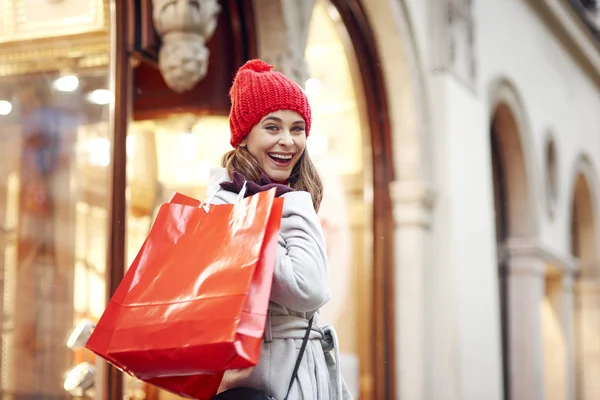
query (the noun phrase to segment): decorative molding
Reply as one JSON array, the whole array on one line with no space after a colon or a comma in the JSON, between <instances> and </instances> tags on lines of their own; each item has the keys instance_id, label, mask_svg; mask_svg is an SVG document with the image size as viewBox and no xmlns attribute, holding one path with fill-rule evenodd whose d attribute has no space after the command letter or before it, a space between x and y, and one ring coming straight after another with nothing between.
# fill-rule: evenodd
<instances>
[{"instance_id":1,"label":"decorative molding","mask_svg":"<svg viewBox=\"0 0 600 400\"><path fill-rule=\"evenodd\" d=\"M58 10L43 21L30 21L31 17L27 2L35 0L0 0L0 77L55 71L63 67L75 69L107 66L109 62L110 44L109 38L110 26L109 0L81 0L85 5L82 12L67 14L60 11L70 6L74 0L65 0L61 3L45 5ZM82 10L81 4L74 9Z\"/></svg>"},{"instance_id":2,"label":"decorative molding","mask_svg":"<svg viewBox=\"0 0 600 400\"><path fill-rule=\"evenodd\" d=\"M527 0L533 10L535 10L540 18L555 35L563 45L565 51L582 64L584 70L600 88L600 43L594 36L590 29L573 8L569 1L561 0Z\"/></svg>"},{"instance_id":3,"label":"decorative molding","mask_svg":"<svg viewBox=\"0 0 600 400\"><path fill-rule=\"evenodd\" d=\"M109 17L106 0L63 0L59 2L46 2L50 4L40 4L39 0L0 0L0 13L1 17L0 32L0 42L12 42L53 37L57 38L68 35L76 35L101 31L108 32L109 28ZM81 2L85 4L82 8ZM76 3L79 6L73 7Z\"/></svg>"},{"instance_id":4,"label":"decorative molding","mask_svg":"<svg viewBox=\"0 0 600 400\"><path fill-rule=\"evenodd\" d=\"M109 62L109 47L107 43L93 43L87 44L83 43L78 45L76 44L69 49L61 48L40 48L36 50L8 53L0 52L0 77L20 75L58 70L61 64L65 64L65 60L70 60L66 63L76 70L84 68L90 68L107 66ZM69 58L69 53L81 55L79 57L73 58Z\"/></svg>"},{"instance_id":5,"label":"decorative molding","mask_svg":"<svg viewBox=\"0 0 600 400\"><path fill-rule=\"evenodd\" d=\"M444 0L432 2L434 16L433 20L434 42L434 72L449 72L471 90L475 89L477 74L477 65L475 53L475 25L473 15L473 0Z\"/></svg>"},{"instance_id":6,"label":"decorative molding","mask_svg":"<svg viewBox=\"0 0 600 400\"><path fill-rule=\"evenodd\" d=\"M221 8L216 0L153 0L153 18L156 31L162 38L162 45L159 51L159 67L166 83L174 91L180 93L193 89L199 81L203 79L207 73L210 53L205 43L212 37L217 26L217 18L220 12Z\"/></svg>"},{"instance_id":7,"label":"decorative molding","mask_svg":"<svg viewBox=\"0 0 600 400\"><path fill-rule=\"evenodd\" d=\"M567 0L570 4L573 9L583 21L585 23L599 45L600 43L600 5L597 0Z\"/></svg>"},{"instance_id":8,"label":"decorative molding","mask_svg":"<svg viewBox=\"0 0 600 400\"><path fill-rule=\"evenodd\" d=\"M431 186L424 182L420 181L395 181L390 184L390 194L393 205L393 213L396 226L402 226L413 225L425 228L429 228L432 220L432 211L435 200L435 193Z\"/></svg>"},{"instance_id":9,"label":"decorative molding","mask_svg":"<svg viewBox=\"0 0 600 400\"><path fill-rule=\"evenodd\" d=\"M573 275L578 271L579 267L578 260L570 255L564 255L545 245L537 238L514 238L508 238L504 245L498 248L498 255L500 260L504 259L508 261L507 265L511 271L518 269L524 269L520 265L530 265L534 266L532 272L544 274L545 270L545 265L549 264L565 274Z\"/></svg>"}]
</instances>

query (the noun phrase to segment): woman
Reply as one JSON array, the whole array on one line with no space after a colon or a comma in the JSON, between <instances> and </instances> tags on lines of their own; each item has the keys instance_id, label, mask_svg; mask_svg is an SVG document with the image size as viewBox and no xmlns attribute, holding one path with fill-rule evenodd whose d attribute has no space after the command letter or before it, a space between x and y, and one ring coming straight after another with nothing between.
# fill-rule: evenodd
<instances>
[{"instance_id":1,"label":"woman","mask_svg":"<svg viewBox=\"0 0 600 400\"><path fill-rule=\"evenodd\" d=\"M317 214L322 196L322 183L306 151L306 142L311 126L311 110L305 93L298 85L260 60L250 60L236 74L230 93L232 104L230 115L231 144L234 149L223 156L221 176L211 190L214 204L233 203L246 180L246 196L276 187L276 195L284 198L283 214L267 322L259 363L256 367L226 372L218 392L239 387L258 389L278 400L283 400L289 390L289 400L338 400L351 398L341 376L335 331L330 327L318 327L317 312L329 299L325 245ZM309 332L306 348L302 356L296 378L289 389L298 354L312 317L314 321Z\"/></svg>"}]
</instances>

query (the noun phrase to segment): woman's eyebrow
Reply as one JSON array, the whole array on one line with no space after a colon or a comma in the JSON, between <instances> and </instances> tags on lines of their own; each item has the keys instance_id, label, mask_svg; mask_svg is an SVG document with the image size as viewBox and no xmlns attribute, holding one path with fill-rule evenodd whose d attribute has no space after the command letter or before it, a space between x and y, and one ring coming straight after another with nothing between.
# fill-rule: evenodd
<instances>
[{"instance_id":1,"label":"woman's eyebrow","mask_svg":"<svg viewBox=\"0 0 600 400\"><path fill-rule=\"evenodd\" d=\"M274 116L265 116L267 117L263 118L262 122L264 122L268 120L273 120L273 121L281 123L283 121L279 118Z\"/></svg>"}]
</instances>

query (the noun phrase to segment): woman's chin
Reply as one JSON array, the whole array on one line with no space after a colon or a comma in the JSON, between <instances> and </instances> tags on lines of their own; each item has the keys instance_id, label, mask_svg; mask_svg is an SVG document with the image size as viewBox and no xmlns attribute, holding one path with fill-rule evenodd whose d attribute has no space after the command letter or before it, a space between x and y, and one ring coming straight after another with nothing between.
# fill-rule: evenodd
<instances>
[{"instance_id":1,"label":"woman's chin","mask_svg":"<svg viewBox=\"0 0 600 400\"><path fill-rule=\"evenodd\" d=\"M281 171L265 171L266 174L271 181L276 182L282 183L283 182L287 182L290 176L290 173L285 172Z\"/></svg>"}]
</instances>

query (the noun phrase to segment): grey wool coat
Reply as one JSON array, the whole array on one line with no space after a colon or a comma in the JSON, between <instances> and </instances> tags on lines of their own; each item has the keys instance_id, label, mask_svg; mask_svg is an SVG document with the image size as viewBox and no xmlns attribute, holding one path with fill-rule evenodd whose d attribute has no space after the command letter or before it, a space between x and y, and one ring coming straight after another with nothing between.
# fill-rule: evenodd
<instances>
[{"instance_id":1,"label":"grey wool coat","mask_svg":"<svg viewBox=\"0 0 600 400\"><path fill-rule=\"evenodd\" d=\"M313 324L306 349L296 379L287 400L351 400L351 396L341 375L337 336L332 326L318 326L318 311L330 298L327 273L327 261L323 233L309 193L297 191L285 194L279 241L267 322L258 365L251 368L226 371L218 392L237 387L248 387L260 390L278 400L285 398L299 350L308 325L308 319L314 315ZM213 183L209 189L212 204L233 204L238 195L220 188L219 183L230 179L223 168L213 172Z\"/></svg>"}]
</instances>

